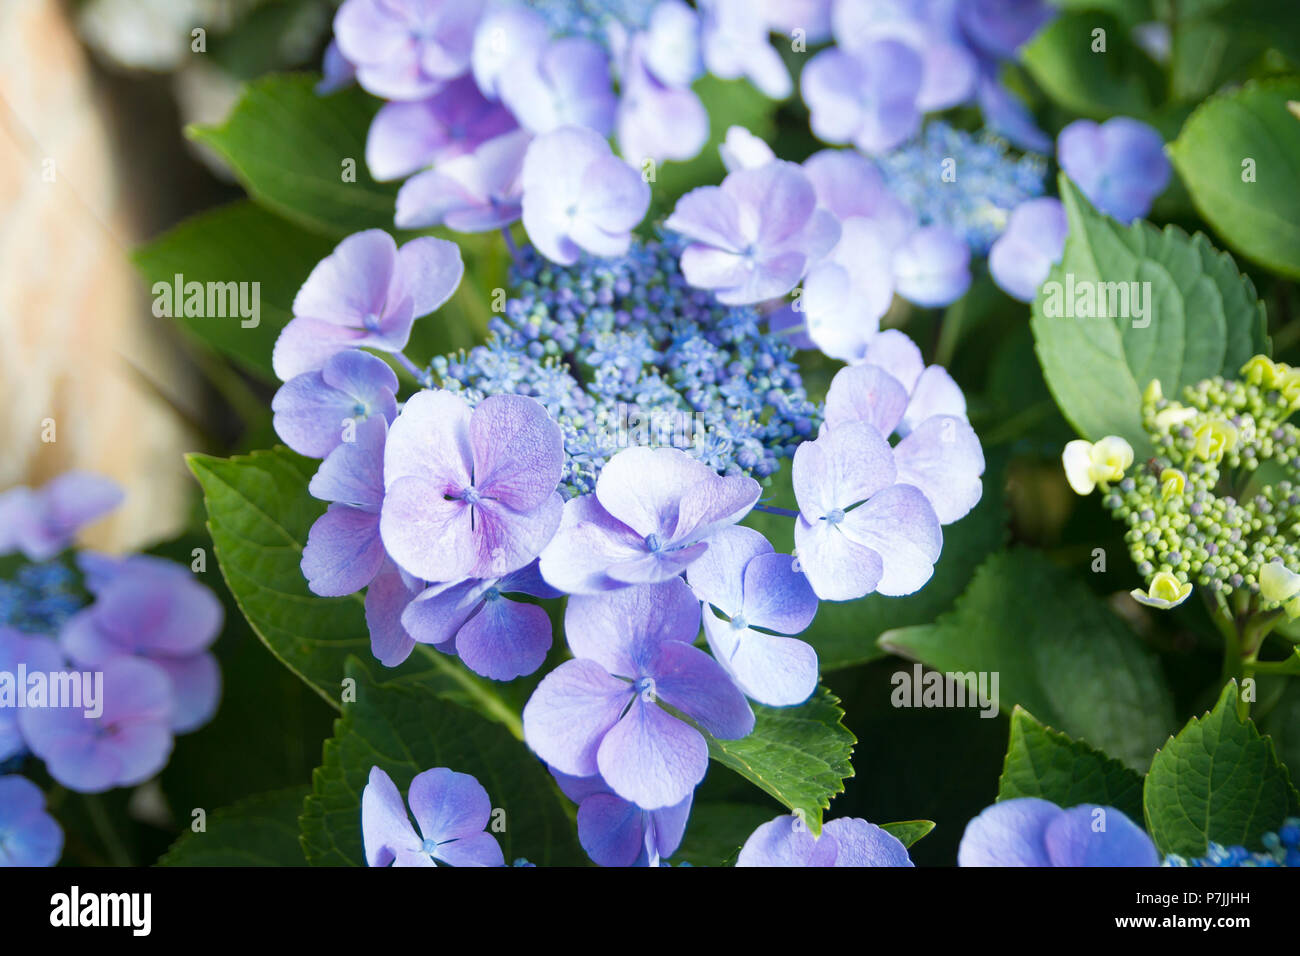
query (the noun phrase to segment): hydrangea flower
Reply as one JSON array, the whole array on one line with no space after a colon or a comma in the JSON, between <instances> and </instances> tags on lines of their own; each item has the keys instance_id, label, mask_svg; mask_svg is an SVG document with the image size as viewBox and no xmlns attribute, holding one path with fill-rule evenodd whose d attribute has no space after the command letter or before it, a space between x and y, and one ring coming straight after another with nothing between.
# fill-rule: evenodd
<instances>
[{"instance_id":1,"label":"hydrangea flower","mask_svg":"<svg viewBox=\"0 0 1300 956\"><path fill-rule=\"evenodd\" d=\"M544 661L551 646L551 623L544 607L507 599L505 595L518 593L540 598L558 598L562 593L544 583L535 563L499 578L483 580L474 579L431 585L410 601L402 612L401 624L415 642L430 644L444 652L457 655L474 672L491 679L505 681L533 673Z\"/></svg>"},{"instance_id":2,"label":"hydrangea flower","mask_svg":"<svg viewBox=\"0 0 1300 956\"><path fill-rule=\"evenodd\" d=\"M719 145L719 154L724 166L728 172L734 172L740 169L761 167L776 159L775 153L766 142L743 127L734 125L728 128L723 143ZM810 172L806 163L805 171Z\"/></svg>"},{"instance_id":3,"label":"hydrangea flower","mask_svg":"<svg viewBox=\"0 0 1300 956\"><path fill-rule=\"evenodd\" d=\"M410 229L442 225L459 232L476 233L504 227L518 220L522 213L522 179L523 161L532 138L527 131L517 130L484 142L472 152L441 163L436 168L414 175L401 187L397 197L395 223L399 228Z\"/></svg>"},{"instance_id":4,"label":"hydrangea flower","mask_svg":"<svg viewBox=\"0 0 1300 956\"><path fill-rule=\"evenodd\" d=\"M776 161L757 168L741 169L729 174L720 186L696 188L679 199L665 226L692 240L681 254L681 271L691 285L713 290L719 301L729 305L751 304L785 295L794 288L811 263L822 257L839 239L839 228L833 216L818 208L815 191L806 174L796 164Z\"/></svg>"},{"instance_id":5,"label":"hydrangea flower","mask_svg":"<svg viewBox=\"0 0 1300 956\"><path fill-rule=\"evenodd\" d=\"M757 501L761 486L749 476L722 476L678 449L634 447L621 450L603 467L593 493L566 501L559 528L541 556L541 572L549 584L571 594L586 594L638 584L649 584L675 578L706 550L711 536L745 516Z\"/></svg>"},{"instance_id":6,"label":"hydrangea flower","mask_svg":"<svg viewBox=\"0 0 1300 956\"><path fill-rule=\"evenodd\" d=\"M385 494L380 517L381 538L388 553L406 572L430 582L457 581L467 577L496 578L522 567L537 557L559 525L563 500L556 490L563 465L563 442L559 430L540 403L522 396L493 395L472 410L462 397L445 390L424 390L408 400L389 430L384 459Z\"/></svg>"},{"instance_id":7,"label":"hydrangea flower","mask_svg":"<svg viewBox=\"0 0 1300 956\"><path fill-rule=\"evenodd\" d=\"M309 457L324 458L345 440L346 434L374 415L390 423L397 415L398 377L384 361L366 352L350 350L331 355L320 369L296 375L279 388L272 401L273 425L277 434L292 450Z\"/></svg>"},{"instance_id":8,"label":"hydrangea flower","mask_svg":"<svg viewBox=\"0 0 1300 956\"><path fill-rule=\"evenodd\" d=\"M922 86L924 63L912 48L895 40L872 40L851 52L834 46L819 53L804 67L801 82L803 98L811 113L812 130L819 139L834 144L850 143L869 154L883 153L902 144L919 129L921 117L917 102Z\"/></svg>"},{"instance_id":9,"label":"hydrangea flower","mask_svg":"<svg viewBox=\"0 0 1300 956\"><path fill-rule=\"evenodd\" d=\"M82 793L98 793L114 787L134 786L151 778L166 764L173 745L172 725L175 708L172 681L160 666L141 657L116 656L96 667L103 675L102 693L103 705L100 717L86 717L80 708L27 708L19 711L19 727L32 753L44 761L51 777L68 788Z\"/></svg>"},{"instance_id":10,"label":"hydrangea flower","mask_svg":"<svg viewBox=\"0 0 1300 956\"><path fill-rule=\"evenodd\" d=\"M1079 440L1073 440L1067 443L1062 454L1062 462L1068 483L1077 494L1084 495L1090 494L1099 483L1119 482L1124 476L1124 471L1134 463L1134 453L1132 447L1125 439L1117 436L1107 436L1095 443Z\"/></svg>"},{"instance_id":11,"label":"hydrangea flower","mask_svg":"<svg viewBox=\"0 0 1300 956\"><path fill-rule=\"evenodd\" d=\"M627 58L616 120L619 147L624 157L638 165L666 160L683 161L696 157L707 141L709 134L709 116L701 100L687 85L674 85L661 80L648 60L649 53L643 37L634 40ZM663 3L661 9L677 5L672 3Z\"/></svg>"},{"instance_id":12,"label":"hydrangea flower","mask_svg":"<svg viewBox=\"0 0 1300 956\"><path fill-rule=\"evenodd\" d=\"M473 776L443 768L434 768L418 774L412 779L408 793L411 811L420 830L412 827L406 804L390 776L378 766L373 766L361 800L361 821L366 862L368 866L436 867L439 863L452 866L504 866L504 855L495 837L485 829L491 817L492 808L488 793Z\"/></svg>"},{"instance_id":13,"label":"hydrangea flower","mask_svg":"<svg viewBox=\"0 0 1300 956\"><path fill-rule=\"evenodd\" d=\"M432 94L468 69L475 28L483 9L482 0L345 0L334 18L334 31L340 53L354 67L359 84L374 95L400 100L415 100Z\"/></svg>"},{"instance_id":14,"label":"hydrangea flower","mask_svg":"<svg viewBox=\"0 0 1300 956\"><path fill-rule=\"evenodd\" d=\"M794 815L784 815L760 825L743 845L736 862L737 867L913 867L905 846L895 836L861 818L841 818L826 822L819 836L814 836L802 819Z\"/></svg>"},{"instance_id":15,"label":"hydrangea flower","mask_svg":"<svg viewBox=\"0 0 1300 956\"><path fill-rule=\"evenodd\" d=\"M62 671L65 665L63 657L53 639L45 636L26 635L5 627L0 627L0 673L17 674L19 665L24 665L28 673L52 673ZM0 708L0 763L25 753L27 748L18 721L20 710L14 706L12 701L6 701ZM15 692L24 692L25 688L15 687Z\"/></svg>"},{"instance_id":16,"label":"hydrangea flower","mask_svg":"<svg viewBox=\"0 0 1300 956\"><path fill-rule=\"evenodd\" d=\"M678 804L658 810L644 810L614 793L599 775L584 777L571 776L550 768L563 793L578 805L577 824L579 841L593 862L606 867L657 866L676 851L684 834L693 799L692 793Z\"/></svg>"},{"instance_id":17,"label":"hydrangea flower","mask_svg":"<svg viewBox=\"0 0 1300 956\"><path fill-rule=\"evenodd\" d=\"M793 460L793 486L800 513L796 520L795 539L799 564L817 596L824 600L853 600L875 590L890 596L909 594L926 584L942 547L942 534L936 512L924 494L914 486L898 483L892 448L876 428L862 421L846 421L824 431L816 440L800 444Z\"/></svg>"},{"instance_id":18,"label":"hydrangea flower","mask_svg":"<svg viewBox=\"0 0 1300 956\"><path fill-rule=\"evenodd\" d=\"M613 131L618 101L612 86L609 58L600 45L584 37L562 37L529 51L497 76L496 85L502 100L523 127L536 134L548 133L570 126L584 128L603 139Z\"/></svg>"},{"instance_id":19,"label":"hydrangea flower","mask_svg":"<svg viewBox=\"0 0 1300 956\"><path fill-rule=\"evenodd\" d=\"M69 546L80 529L117 507L123 496L117 485L109 479L88 472L72 470L62 473L37 490L19 485L0 494L0 556L18 551L32 561L46 561Z\"/></svg>"},{"instance_id":20,"label":"hydrangea flower","mask_svg":"<svg viewBox=\"0 0 1300 956\"><path fill-rule=\"evenodd\" d=\"M987 808L968 823L958 850L958 865L964 867L995 866L1061 867L1084 866L1157 866L1160 858L1150 837L1118 809L1105 806L1081 805L1066 809L1039 798L1018 798L997 803Z\"/></svg>"},{"instance_id":21,"label":"hydrangea flower","mask_svg":"<svg viewBox=\"0 0 1300 956\"><path fill-rule=\"evenodd\" d=\"M650 189L638 172L613 155L602 135L581 127L563 127L536 139L529 147L523 163L523 222L531 241L544 256L563 265L572 265L584 250L596 255L617 256L629 250L631 230L642 220L649 206Z\"/></svg>"},{"instance_id":22,"label":"hydrangea flower","mask_svg":"<svg viewBox=\"0 0 1300 956\"><path fill-rule=\"evenodd\" d=\"M143 658L158 666L171 681L174 706L170 715L172 732L187 733L207 723L215 713L221 690L221 673L216 659L208 650L221 631L225 611L214 593L196 580L186 567L143 554L124 559L106 578L102 572L87 582L96 599L67 622L58 638L63 651L80 667L99 668L124 655Z\"/></svg>"},{"instance_id":23,"label":"hydrangea flower","mask_svg":"<svg viewBox=\"0 0 1300 956\"><path fill-rule=\"evenodd\" d=\"M330 502L326 512L313 523L302 555L301 568L312 592L329 598L351 594L367 586L379 571L385 557L379 526L380 514L384 494L383 469L386 423L382 417L366 419L357 426L353 442L342 442L328 454L309 483L308 490L313 497Z\"/></svg>"},{"instance_id":24,"label":"hydrangea flower","mask_svg":"<svg viewBox=\"0 0 1300 956\"><path fill-rule=\"evenodd\" d=\"M523 710L524 739L539 757L564 774L587 777L599 774L618 796L648 811L681 804L704 776L708 762L707 744L701 733L660 706L660 702L689 717L715 737L732 740L746 736L754 726L754 715L741 692L718 662L691 645L700 629L700 605L683 580L677 577L658 584L634 586L605 594L570 598L565 614L565 633L573 656L542 679Z\"/></svg>"},{"instance_id":25,"label":"hydrangea flower","mask_svg":"<svg viewBox=\"0 0 1300 956\"><path fill-rule=\"evenodd\" d=\"M785 99L792 91L792 80L780 56L768 41L768 24L762 15L757 15L751 0L701 0L702 26L702 51L705 64L710 72L723 79L747 78L762 92L772 99Z\"/></svg>"},{"instance_id":26,"label":"hydrangea flower","mask_svg":"<svg viewBox=\"0 0 1300 956\"><path fill-rule=\"evenodd\" d=\"M795 568L792 556L777 553L762 533L735 525L724 529L710 538L708 549L687 570L687 582L703 603L703 626L712 654L750 698L770 706L791 706L804 702L817 688L818 662L815 650L803 641L785 635L800 633L811 624L819 603L804 575Z\"/></svg>"},{"instance_id":27,"label":"hydrangea flower","mask_svg":"<svg viewBox=\"0 0 1300 956\"><path fill-rule=\"evenodd\" d=\"M1172 167L1164 152L1164 141L1157 130L1135 119L1119 116L1100 124L1087 120L1077 120L1062 129L1057 141L1057 155L1060 166L1098 210L1126 224L1147 214L1153 202L1165 189L1172 175Z\"/></svg>"},{"instance_id":28,"label":"hydrangea flower","mask_svg":"<svg viewBox=\"0 0 1300 956\"><path fill-rule=\"evenodd\" d=\"M994 242L989 252L989 270L996 283L1012 297L1025 302L1033 301L1039 287L1047 278L1053 264L1061 260L1068 231L1067 217L1060 201L1052 196L1029 200L1016 207L1009 218L1005 232Z\"/></svg>"},{"instance_id":29,"label":"hydrangea flower","mask_svg":"<svg viewBox=\"0 0 1300 956\"><path fill-rule=\"evenodd\" d=\"M0 776L0 867L48 867L57 864L63 848L63 832L57 822L45 809L45 796L35 784L23 777L15 775Z\"/></svg>"},{"instance_id":30,"label":"hydrangea flower","mask_svg":"<svg viewBox=\"0 0 1300 956\"><path fill-rule=\"evenodd\" d=\"M498 4L487 9L475 33L471 55L472 73L479 88L485 96L496 99L501 96L500 83L505 74L544 45L550 36L550 28L540 14L529 7L518 4Z\"/></svg>"},{"instance_id":31,"label":"hydrangea flower","mask_svg":"<svg viewBox=\"0 0 1300 956\"><path fill-rule=\"evenodd\" d=\"M407 345L414 320L439 308L455 292L464 270L458 246L449 241L426 237L414 239L398 249L392 237L384 230L372 229L349 236L316 266L294 299L292 320L283 328L273 351L273 370L282 381L322 367L330 356L352 347L366 347L387 352L399 352Z\"/></svg>"},{"instance_id":32,"label":"hydrangea flower","mask_svg":"<svg viewBox=\"0 0 1300 956\"><path fill-rule=\"evenodd\" d=\"M1162 571L1154 574L1151 579L1147 590L1133 589L1130 593L1135 600L1144 605L1162 610L1169 610L1183 603L1192 592L1194 586L1189 582L1180 581L1173 573Z\"/></svg>"}]
</instances>

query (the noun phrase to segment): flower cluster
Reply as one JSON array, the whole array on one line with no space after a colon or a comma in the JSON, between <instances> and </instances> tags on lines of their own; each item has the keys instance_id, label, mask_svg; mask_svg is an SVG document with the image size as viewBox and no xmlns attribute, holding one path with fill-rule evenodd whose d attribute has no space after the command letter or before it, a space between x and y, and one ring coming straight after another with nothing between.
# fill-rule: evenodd
<instances>
[{"instance_id":1,"label":"flower cluster","mask_svg":"<svg viewBox=\"0 0 1300 956\"><path fill-rule=\"evenodd\" d=\"M1172 853L1164 859L1163 865L1175 867L1300 867L1300 818L1288 817L1277 831L1263 834L1260 841L1265 849L1261 852L1252 852L1240 845L1227 846L1211 841L1204 856L1190 859Z\"/></svg>"},{"instance_id":2,"label":"flower cluster","mask_svg":"<svg viewBox=\"0 0 1300 956\"><path fill-rule=\"evenodd\" d=\"M30 756L42 760L50 777L69 789L89 793L142 783L157 774L167 762L176 735L194 731L213 718L220 695L220 669L209 648L221 629L224 611L216 596L181 566L145 554L116 557L91 551L67 552L80 528L102 516L122 498L115 485L97 476L70 471L39 489L15 488L0 495L0 552L13 576L0 580L0 767L19 771ZM0 776L0 864L53 865L62 851L62 834L56 822L44 810L44 795L24 777Z\"/></svg>"}]
</instances>

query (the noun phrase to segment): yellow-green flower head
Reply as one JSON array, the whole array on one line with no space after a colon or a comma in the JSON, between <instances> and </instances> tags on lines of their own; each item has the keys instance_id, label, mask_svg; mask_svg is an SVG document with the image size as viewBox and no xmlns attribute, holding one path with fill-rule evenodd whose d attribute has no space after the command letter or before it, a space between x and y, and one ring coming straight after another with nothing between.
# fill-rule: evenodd
<instances>
[{"instance_id":1,"label":"yellow-green flower head","mask_svg":"<svg viewBox=\"0 0 1300 956\"><path fill-rule=\"evenodd\" d=\"M1171 402L1155 416L1155 425L1162 431L1167 431L1171 428L1181 426L1197 417L1200 413L1196 408L1186 407L1176 402Z\"/></svg>"},{"instance_id":2,"label":"yellow-green flower head","mask_svg":"<svg viewBox=\"0 0 1300 956\"><path fill-rule=\"evenodd\" d=\"M1289 368L1282 376L1276 387L1286 400L1294 406L1300 399L1300 369Z\"/></svg>"},{"instance_id":3,"label":"yellow-green flower head","mask_svg":"<svg viewBox=\"0 0 1300 956\"><path fill-rule=\"evenodd\" d=\"M1073 490L1080 495L1088 495L1101 482L1117 482L1123 478L1125 470L1133 463L1134 453L1130 444L1119 436L1107 436L1095 443L1077 439L1066 444L1062 456L1062 461L1068 482Z\"/></svg>"},{"instance_id":4,"label":"yellow-green flower head","mask_svg":"<svg viewBox=\"0 0 1300 956\"><path fill-rule=\"evenodd\" d=\"M1236 446L1238 435L1236 427L1223 419L1210 419L1199 425L1194 432L1194 453L1203 460L1217 462Z\"/></svg>"},{"instance_id":5,"label":"yellow-green flower head","mask_svg":"<svg viewBox=\"0 0 1300 956\"><path fill-rule=\"evenodd\" d=\"M1285 604L1288 617L1292 618L1300 616L1300 575L1287 568L1280 562L1270 562L1262 566L1259 575L1260 595L1266 600Z\"/></svg>"},{"instance_id":6,"label":"yellow-green flower head","mask_svg":"<svg viewBox=\"0 0 1300 956\"><path fill-rule=\"evenodd\" d=\"M1260 354L1252 357L1241 369L1241 373L1245 381L1251 384L1267 387L1275 387L1279 376L1279 371L1277 365L1265 355Z\"/></svg>"},{"instance_id":7,"label":"yellow-green flower head","mask_svg":"<svg viewBox=\"0 0 1300 956\"><path fill-rule=\"evenodd\" d=\"M1135 588L1131 593L1132 597L1141 604L1160 609L1170 609L1183 603L1193 590L1193 584L1181 582L1173 573L1162 571L1157 573L1152 577L1147 592Z\"/></svg>"},{"instance_id":8,"label":"yellow-green flower head","mask_svg":"<svg viewBox=\"0 0 1300 956\"><path fill-rule=\"evenodd\" d=\"M1162 497L1166 499L1182 496L1186 488L1187 478L1184 472L1177 469L1164 468L1159 477Z\"/></svg>"},{"instance_id":9,"label":"yellow-green flower head","mask_svg":"<svg viewBox=\"0 0 1300 956\"><path fill-rule=\"evenodd\" d=\"M1144 391L1143 396L1144 402L1151 404L1158 402L1163 398L1163 391L1159 379L1152 379L1149 383Z\"/></svg>"}]
</instances>

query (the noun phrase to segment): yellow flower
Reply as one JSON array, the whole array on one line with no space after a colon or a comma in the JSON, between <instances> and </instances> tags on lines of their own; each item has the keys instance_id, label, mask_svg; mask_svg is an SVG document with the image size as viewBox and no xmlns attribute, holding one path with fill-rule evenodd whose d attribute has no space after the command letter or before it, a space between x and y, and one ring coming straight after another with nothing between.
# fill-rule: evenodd
<instances>
[{"instance_id":1,"label":"yellow flower","mask_svg":"<svg viewBox=\"0 0 1300 956\"><path fill-rule=\"evenodd\" d=\"M1134 455L1131 445L1125 440L1117 436L1106 436L1096 443L1079 440L1068 442L1063 451L1062 461L1068 482L1073 490L1082 496L1091 493L1099 482L1114 482L1123 479L1125 469L1133 463Z\"/></svg>"},{"instance_id":2,"label":"yellow flower","mask_svg":"<svg viewBox=\"0 0 1300 956\"><path fill-rule=\"evenodd\" d=\"M1204 422L1194 430L1194 453L1203 460L1217 462L1222 459L1223 455L1235 447L1238 435L1237 430L1231 423L1220 419L1212 419Z\"/></svg>"},{"instance_id":3,"label":"yellow flower","mask_svg":"<svg viewBox=\"0 0 1300 956\"><path fill-rule=\"evenodd\" d=\"M1274 363L1267 356L1260 354L1252 357L1241 369L1242 377L1250 384L1273 387L1277 377L1277 369Z\"/></svg>"},{"instance_id":4,"label":"yellow flower","mask_svg":"<svg viewBox=\"0 0 1300 956\"><path fill-rule=\"evenodd\" d=\"M1141 604L1160 609L1170 609L1184 602L1193 590L1192 584L1181 582L1173 573L1162 571L1153 576L1146 592L1135 588L1130 595Z\"/></svg>"},{"instance_id":5,"label":"yellow flower","mask_svg":"<svg viewBox=\"0 0 1300 956\"><path fill-rule=\"evenodd\" d=\"M1163 498L1181 496L1184 492L1186 484L1186 475L1178 469L1166 468L1160 473L1160 485Z\"/></svg>"}]
</instances>

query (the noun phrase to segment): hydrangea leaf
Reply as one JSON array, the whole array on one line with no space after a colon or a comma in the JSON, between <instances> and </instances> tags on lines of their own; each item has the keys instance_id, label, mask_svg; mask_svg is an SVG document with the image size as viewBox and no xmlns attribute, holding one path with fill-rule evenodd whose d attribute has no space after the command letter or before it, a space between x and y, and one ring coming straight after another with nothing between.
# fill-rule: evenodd
<instances>
[{"instance_id":1,"label":"hydrangea leaf","mask_svg":"<svg viewBox=\"0 0 1300 956\"><path fill-rule=\"evenodd\" d=\"M1026 797L1045 799L1067 808L1083 803L1089 803L1116 807L1134 821L1142 818L1142 777L1119 761L1041 723L1024 708L1017 706L1012 710L1010 738L999 786L998 800Z\"/></svg>"},{"instance_id":2,"label":"hydrangea leaf","mask_svg":"<svg viewBox=\"0 0 1300 956\"><path fill-rule=\"evenodd\" d=\"M856 739L842 722L844 714L837 699L826 687L820 687L806 703L795 707L777 708L753 704L757 724L751 734L741 740L718 740L706 734L711 757L746 778L794 812L803 814L812 832L820 834L822 811L829 807L830 799L844 790L843 781L854 773L850 760Z\"/></svg>"},{"instance_id":3,"label":"hydrangea leaf","mask_svg":"<svg viewBox=\"0 0 1300 956\"><path fill-rule=\"evenodd\" d=\"M1300 99L1300 79L1249 83L1207 100L1192 114L1169 150L1173 163L1186 184L1196 208L1233 250L1284 276L1300 277L1300 121L1288 108L1288 102Z\"/></svg>"},{"instance_id":4,"label":"hydrangea leaf","mask_svg":"<svg viewBox=\"0 0 1300 956\"><path fill-rule=\"evenodd\" d=\"M1160 379L1166 395L1175 395L1185 386L1221 373L1235 376L1248 357L1269 351L1264 308L1249 278L1241 274L1230 256L1216 250L1202 233L1191 236L1170 225L1162 231L1141 220L1128 228L1097 212L1068 178L1060 176L1060 191L1070 226L1062 261L1054 266L1033 304L1032 324L1037 353L1049 387L1061 411L1081 435L1093 441L1112 433L1128 439L1139 459L1147 457L1151 446L1141 424L1141 394L1152 379ZM1064 309L1068 291L1092 289L1095 299L1113 301L1121 312L1128 297L1130 317L1049 315L1048 310ZM1145 316L1137 317L1133 289L1145 304Z\"/></svg>"},{"instance_id":5,"label":"hydrangea leaf","mask_svg":"<svg viewBox=\"0 0 1300 956\"><path fill-rule=\"evenodd\" d=\"M1136 768L1145 768L1153 751L1175 725L1171 696L1155 656L1141 644L1130 628L1079 580L1035 551L1024 549L996 554L983 565L953 609L932 624L887 632L878 640L883 648L942 672L967 675L981 671L999 675L998 702L1003 713L1021 705L1045 721Z\"/></svg>"},{"instance_id":6,"label":"hydrangea leaf","mask_svg":"<svg viewBox=\"0 0 1300 956\"><path fill-rule=\"evenodd\" d=\"M236 866L304 866L306 862L299 840L298 817L310 789L306 785L249 797L231 806L214 811L206 821L206 830L199 832L190 831L183 834L157 863L161 866L219 867Z\"/></svg>"},{"instance_id":7,"label":"hydrangea leaf","mask_svg":"<svg viewBox=\"0 0 1300 956\"><path fill-rule=\"evenodd\" d=\"M269 75L248 84L231 114L221 125L192 127L187 132L192 138L213 148L229 163L250 195L266 206L314 231L338 237L371 227L392 227L398 184L377 184L370 176L364 159L368 127L381 102L355 87L325 98L317 95L313 87L318 77L311 74Z\"/></svg>"},{"instance_id":8,"label":"hydrangea leaf","mask_svg":"<svg viewBox=\"0 0 1300 956\"><path fill-rule=\"evenodd\" d=\"M312 865L364 865L360 807L361 795L374 765L386 771L404 794L416 774L439 766L475 776L490 796L497 824L488 828L500 841L507 864L522 856L538 866L582 865L586 859L576 840L576 831L558 791L542 764L503 727L430 691L405 681L381 683L354 657L348 661L346 675L356 682L356 700L345 705L332 738L325 743L322 765L314 771L312 791L303 805L300 834L307 859Z\"/></svg>"},{"instance_id":9,"label":"hydrangea leaf","mask_svg":"<svg viewBox=\"0 0 1300 956\"><path fill-rule=\"evenodd\" d=\"M274 655L318 692L333 707L340 708L345 661L352 654L370 656L370 643L361 594L339 598L321 598L310 591L300 569L301 553L311 526L327 507L307 494L307 485L316 463L281 448L228 459L191 454L188 463L203 487L209 529L222 573L245 618ZM432 685L440 692L505 724L517 736L523 736L517 712L507 706L487 682L470 673L458 661L418 644L410 659L389 673Z\"/></svg>"},{"instance_id":10,"label":"hydrangea leaf","mask_svg":"<svg viewBox=\"0 0 1300 956\"><path fill-rule=\"evenodd\" d=\"M913 820L890 823L880 824L881 828L888 832L909 848L930 833L936 825L934 821L924 820Z\"/></svg>"},{"instance_id":11,"label":"hydrangea leaf","mask_svg":"<svg viewBox=\"0 0 1300 956\"><path fill-rule=\"evenodd\" d=\"M1191 720L1156 753L1145 782L1143 801L1147 828L1161 853L1197 857L1206 854L1208 840L1227 846L1242 845L1253 852L1261 849L1260 836L1279 827L1300 800L1286 767L1279 761L1271 738L1261 735L1251 720L1239 718L1236 707L1238 688L1236 680L1228 682L1212 711Z\"/></svg>"}]
</instances>

